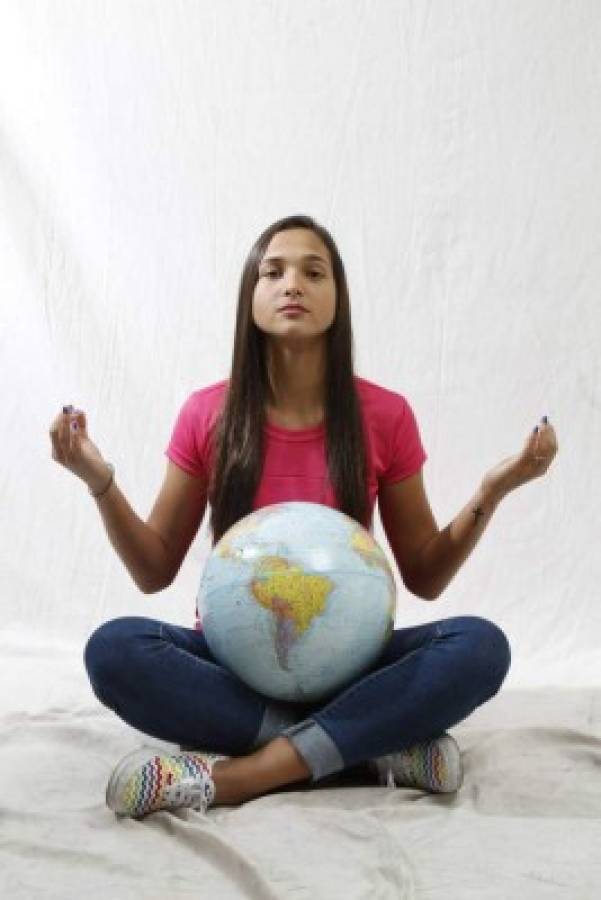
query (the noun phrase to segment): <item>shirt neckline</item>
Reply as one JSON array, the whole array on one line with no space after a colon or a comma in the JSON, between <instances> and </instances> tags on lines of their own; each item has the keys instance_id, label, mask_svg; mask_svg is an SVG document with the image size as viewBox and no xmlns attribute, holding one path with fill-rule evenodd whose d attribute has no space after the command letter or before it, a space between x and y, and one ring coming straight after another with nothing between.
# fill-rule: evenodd
<instances>
[{"instance_id":1,"label":"shirt neckline","mask_svg":"<svg viewBox=\"0 0 601 900\"><path fill-rule=\"evenodd\" d=\"M303 441L312 439L320 436L324 433L325 427L323 422L317 426L299 429L291 429L275 425L267 421L264 426L267 433L277 438L289 441Z\"/></svg>"}]
</instances>

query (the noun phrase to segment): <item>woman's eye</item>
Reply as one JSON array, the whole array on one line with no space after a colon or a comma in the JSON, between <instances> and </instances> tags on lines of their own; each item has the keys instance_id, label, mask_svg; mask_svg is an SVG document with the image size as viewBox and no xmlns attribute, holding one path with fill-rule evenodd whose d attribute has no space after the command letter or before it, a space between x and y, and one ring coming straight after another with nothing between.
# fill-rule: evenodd
<instances>
[{"instance_id":1,"label":"woman's eye","mask_svg":"<svg viewBox=\"0 0 601 900\"><path fill-rule=\"evenodd\" d=\"M271 277L273 275L277 275L279 274L277 270L269 270L264 272L264 273L267 277ZM314 270L308 273L311 275L315 275L319 277L322 277L322 273L316 270Z\"/></svg>"}]
</instances>

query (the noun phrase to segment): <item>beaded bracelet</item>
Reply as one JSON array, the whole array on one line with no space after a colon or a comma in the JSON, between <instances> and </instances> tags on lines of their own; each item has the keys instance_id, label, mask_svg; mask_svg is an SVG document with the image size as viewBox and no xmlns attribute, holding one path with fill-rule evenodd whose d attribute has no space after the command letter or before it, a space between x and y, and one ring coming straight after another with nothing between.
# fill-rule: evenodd
<instances>
[{"instance_id":1,"label":"beaded bracelet","mask_svg":"<svg viewBox=\"0 0 601 900\"><path fill-rule=\"evenodd\" d=\"M107 463L107 466L110 471L110 477L108 482L104 489L97 493L92 492L91 488L89 488L89 492L93 498L98 498L104 495L109 489L113 481L114 477L114 467L111 463Z\"/></svg>"}]
</instances>

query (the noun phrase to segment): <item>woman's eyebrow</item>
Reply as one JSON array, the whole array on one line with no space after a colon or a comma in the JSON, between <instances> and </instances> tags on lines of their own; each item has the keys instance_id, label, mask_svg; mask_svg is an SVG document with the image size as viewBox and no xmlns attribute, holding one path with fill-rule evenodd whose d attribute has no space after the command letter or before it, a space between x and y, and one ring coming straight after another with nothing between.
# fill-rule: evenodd
<instances>
[{"instance_id":1,"label":"woman's eyebrow","mask_svg":"<svg viewBox=\"0 0 601 900\"><path fill-rule=\"evenodd\" d=\"M323 258L316 254L308 254L302 257L303 261L304 260L318 261L327 266L326 262ZM280 256L271 256L263 259L261 264L276 262L281 262L284 258Z\"/></svg>"}]
</instances>

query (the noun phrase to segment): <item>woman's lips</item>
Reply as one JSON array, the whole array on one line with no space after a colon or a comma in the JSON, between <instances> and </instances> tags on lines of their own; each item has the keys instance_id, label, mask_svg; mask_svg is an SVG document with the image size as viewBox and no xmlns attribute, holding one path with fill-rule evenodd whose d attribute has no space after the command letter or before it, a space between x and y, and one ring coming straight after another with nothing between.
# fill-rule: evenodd
<instances>
[{"instance_id":1,"label":"woman's lips","mask_svg":"<svg viewBox=\"0 0 601 900\"><path fill-rule=\"evenodd\" d=\"M295 315L306 312L304 308L300 306L288 306L281 309L280 312L287 314L293 314Z\"/></svg>"}]
</instances>

